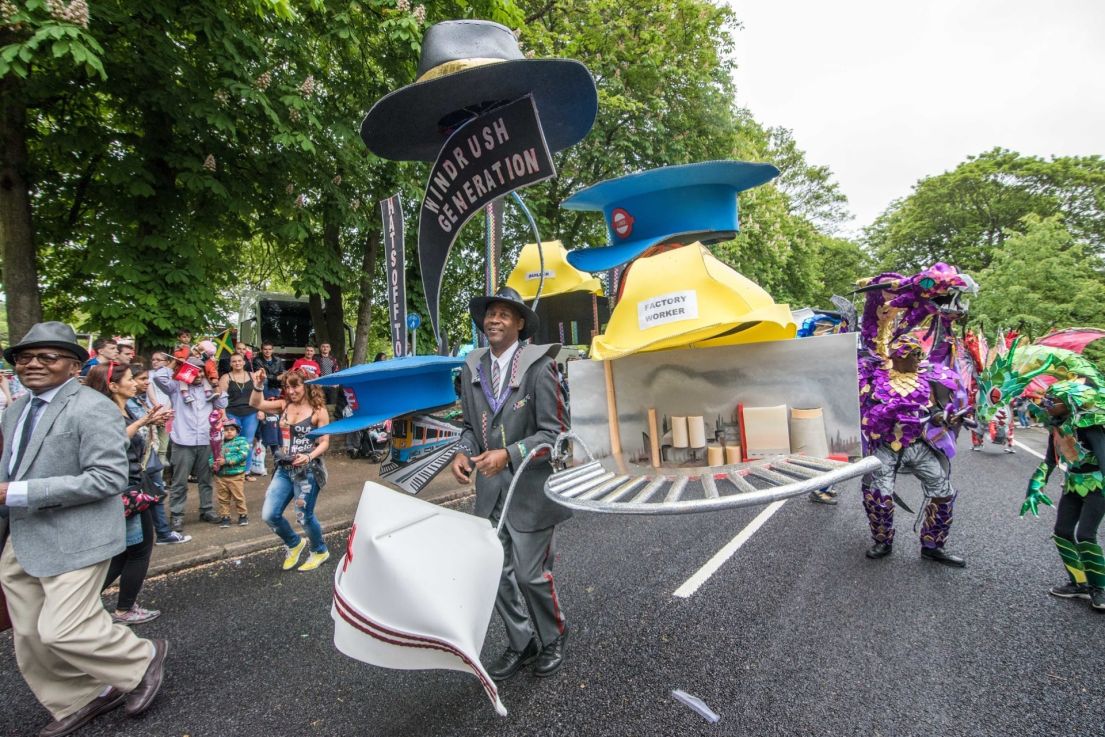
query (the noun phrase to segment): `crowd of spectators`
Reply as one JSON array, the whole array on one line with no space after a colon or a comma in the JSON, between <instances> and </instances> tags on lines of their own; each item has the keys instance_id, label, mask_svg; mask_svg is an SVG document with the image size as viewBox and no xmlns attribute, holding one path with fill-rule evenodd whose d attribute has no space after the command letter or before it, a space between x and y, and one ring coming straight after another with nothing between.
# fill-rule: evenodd
<instances>
[{"instance_id":1,"label":"crowd of spectators","mask_svg":"<svg viewBox=\"0 0 1105 737\"><path fill-rule=\"evenodd\" d=\"M329 410L341 394L336 387L323 389L304 384L304 380L329 375L342 368L329 343L306 347L289 368L268 342L257 351L243 342L236 342L234 352L221 354L212 340L193 341L191 330L180 330L172 351L154 351L147 362L136 354L133 339L103 337L93 340L89 357L80 367L77 381L101 393L115 404L126 427L128 487L148 491L149 505L127 517L126 549L112 559L103 588L120 583L113 620L126 624L141 624L161 614L137 603L153 546L186 544L193 539L185 530L191 488L197 489L196 520L225 527L250 524L243 484L273 474L263 513L264 522L286 543L284 569L314 570L328 557L313 506L326 477L322 458L329 444L306 436L310 430L330 422ZM0 413L26 393L16 374L6 367L0 373ZM307 538L301 539L282 516L290 502L296 501L295 515ZM311 545L307 562L297 566L308 539Z\"/></svg>"}]
</instances>

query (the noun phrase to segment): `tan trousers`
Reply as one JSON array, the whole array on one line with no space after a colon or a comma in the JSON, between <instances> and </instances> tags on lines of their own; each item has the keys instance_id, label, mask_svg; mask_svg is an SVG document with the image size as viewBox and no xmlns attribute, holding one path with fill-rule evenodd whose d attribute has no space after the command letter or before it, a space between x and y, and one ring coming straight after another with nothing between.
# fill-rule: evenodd
<instances>
[{"instance_id":1,"label":"tan trousers","mask_svg":"<svg viewBox=\"0 0 1105 737\"><path fill-rule=\"evenodd\" d=\"M215 483L218 515L222 517L230 515L232 499L238 515L247 515L247 508L244 493L244 480L245 474L239 474L234 476L215 476Z\"/></svg>"},{"instance_id":2,"label":"tan trousers","mask_svg":"<svg viewBox=\"0 0 1105 737\"><path fill-rule=\"evenodd\" d=\"M110 561L51 577L38 578L28 575L16 558L9 543L0 556L0 583L3 587L12 619L17 664L28 686L55 719L62 719L77 711L98 696L108 684L128 693L139 684L155 653L152 643L138 637L126 626L113 623L100 598L100 593Z\"/></svg>"}]
</instances>

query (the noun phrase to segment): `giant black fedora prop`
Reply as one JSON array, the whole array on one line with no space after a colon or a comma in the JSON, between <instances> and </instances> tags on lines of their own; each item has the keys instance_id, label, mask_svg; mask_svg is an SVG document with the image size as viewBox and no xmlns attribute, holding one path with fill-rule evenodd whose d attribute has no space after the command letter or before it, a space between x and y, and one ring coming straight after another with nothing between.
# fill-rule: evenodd
<instances>
[{"instance_id":1,"label":"giant black fedora prop","mask_svg":"<svg viewBox=\"0 0 1105 737\"><path fill-rule=\"evenodd\" d=\"M508 304L519 312L525 320L525 324L519 335L519 340L527 340L536 334L539 324L539 318L536 312L527 305L515 289L503 286L495 295L472 298L469 304L470 313L478 329L484 333L483 323L486 311L491 304L498 302Z\"/></svg>"},{"instance_id":2,"label":"giant black fedora prop","mask_svg":"<svg viewBox=\"0 0 1105 737\"><path fill-rule=\"evenodd\" d=\"M394 160L434 161L448 135L467 120L495 106L533 94L549 149L555 153L580 141L590 131L597 113L597 91L591 74L581 62L567 59L525 59L510 28L483 19L444 21L428 28L424 36L416 81L377 100L361 124L361 135L368 148L379 157Z\"/></svg>"},{"instance_id":3,"label":"giant black fedora prop","mask_svg":"<svg viewBox=\"0 0 1105 737\"><path fill-rule=\"evenodd\" d=\"M86 349L79 344L74 330L67 324L55 321L49 321L34 324L21 341L5 350L3 354L5 359L10 363L14 363L16 354L27 348L53 348L72 353L77 359L83 363L88 360L89 355Z\"/></svg>"}]
</instances>

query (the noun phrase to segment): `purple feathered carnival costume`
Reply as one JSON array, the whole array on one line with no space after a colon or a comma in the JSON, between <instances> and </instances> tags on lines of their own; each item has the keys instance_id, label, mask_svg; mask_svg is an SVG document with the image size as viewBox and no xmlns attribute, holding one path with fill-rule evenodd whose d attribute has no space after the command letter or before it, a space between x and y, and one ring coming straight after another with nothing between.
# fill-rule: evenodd
<instances>
[{"instance_id":1,"label":"purple feathered carnival costume","mask_svg":"<svg viewBox=\"0 0 1105 737\"><path fill-rule=\"evenodd\" d=\"M952 519L956 493L951 484L950 475L958 430L968 408L967 393L961 375L956 371L952 325L966 313L958 298L978 290L972 280L946 264L938 263L911 278L889 273L877 276L861 288L868 293L861 327L860 386L862 429L866 452L882 461L882 468L862 478L862 494L874 544L867 552L869 558L881 558L891 553L894 540L895 481L899 472L909 472L920 480L925 496L920 536L923 558L961 568L965 561L944 551ZM927 323L933 346L926 361L922 342L913 332Z\"/></svg>"}]
</instances>

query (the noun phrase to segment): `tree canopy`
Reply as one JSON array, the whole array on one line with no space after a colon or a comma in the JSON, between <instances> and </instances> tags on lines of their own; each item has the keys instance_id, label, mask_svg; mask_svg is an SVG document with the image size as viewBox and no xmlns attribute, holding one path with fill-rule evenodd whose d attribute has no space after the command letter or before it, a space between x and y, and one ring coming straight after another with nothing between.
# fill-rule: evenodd
<instances>
[{"instance_id":1,"label":"tree canopy","mask_svg":"<svg viewBox=\"0 0 1105 737\"><path fill-rule=\"evenodd\" d=\"M605 242L601 216L560 210L558 203L574 191L597 181L663 165L728 158L775 162L783 172L777 183L741 194L741 234L715 252L783 300L814 304L865 272L862 249L834 235L846 203L827 168L811 164L786 129L766 129L735 105L733 34L740 25L731 8L704 0L648 0L628 5L610 0L440 0L412 6L410 0L370 0L348 4L329 0L255 0L245 3L103 0L4 0L0 5L0 233L8 321L16 337L41 316L77 322L85 330L135 335L147 345L164 344L179 326L203 331L229 322L244 289L286 288L311 297L316 333L343 350L344 324L356 314L356 354L360 359L386 330L372 304L384 281L376 257L381 233L377 201L401 191L412 224L427 167L381 160L368 153L358 135L359 120L375 99L413 80L425 26L455 16L490 18L516 29L527 54L578 58L591 69L599 87L600 111L594 130L582 143L557 155L558 178L524 192L544 239L560 238L571 248ZM451 344L470 337L466 301L482 288L482 232L475 222L463 230L448 267L441 304ZM533 239L523 218L508 204L505 270L518 246ZM412 237L408 239L408 294L412 309L425 310Z\"/></svg>"},{"instance_id":2,"label":"tree canopy","mask_svg":"<svg viewBox=\"0 0 1105 737\"><path fill-rule=\"evenodd\" d=\"M1011 231L1006 233L1002 247L995 252L989 266L979 273L980 294L971 304L971 320L987 329L1013 329L1034 339L1054 329L1075 326L1105 326L1105 281L1101 274L1101 261L1065 227L1059 216L1042 217L1032 214L1025 217L1021 225L1023 232Z\"/></svg>"},{"instance_id":3,"label":"tree canopy","mask_svg":"<svg viewBox=\"0 0 1105 737\"><path fill-rule=\"evenodd\" d=\"M1024 233L1028 214L1045 218L1059 214L1072 234L1097 254L1105 248L1105 161L1099 156L1059 157L1046 160L998 148L968 159L951 171L920 180L909 196L895 202L865 231L865 242L885 268L909 271L923 268L936 261L946 261L969 271L986 268L1011 234Z\"/></svg>"}]
</instances>

